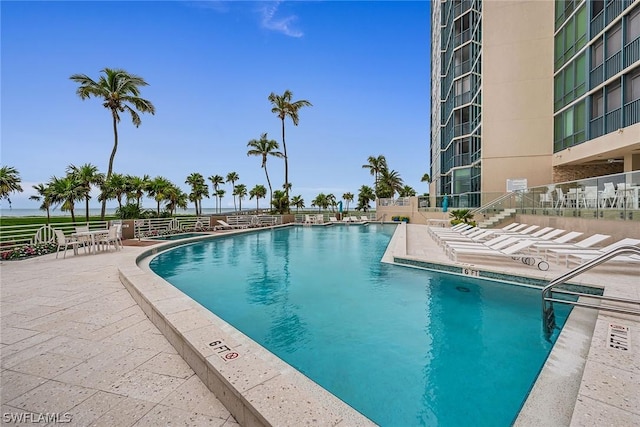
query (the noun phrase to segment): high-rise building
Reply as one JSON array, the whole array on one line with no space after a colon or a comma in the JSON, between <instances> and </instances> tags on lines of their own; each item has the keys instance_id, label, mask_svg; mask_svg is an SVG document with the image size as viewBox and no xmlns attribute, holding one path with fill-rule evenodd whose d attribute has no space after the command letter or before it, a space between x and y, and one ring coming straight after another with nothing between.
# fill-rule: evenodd
<instances>
[{"instance_id":1,"label":"high-rise building","mask_svg":"<svg viewBox=\"0 0 640 427\"><path fill-rule=\"evenodd\" d=\"M508 180L526 179L528 185L532 186L640 169L640 3L629 0L588 1L460 0L431 1L432 44L431 67L431 164L432 192L438 196L449 194L454 206L478 206L506 190Z\"/></svg>"}]
</instances>

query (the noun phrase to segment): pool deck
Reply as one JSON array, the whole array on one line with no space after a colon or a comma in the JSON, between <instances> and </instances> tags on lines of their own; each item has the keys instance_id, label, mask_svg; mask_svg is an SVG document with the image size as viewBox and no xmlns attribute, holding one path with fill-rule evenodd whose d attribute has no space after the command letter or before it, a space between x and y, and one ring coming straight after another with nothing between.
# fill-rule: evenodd
<instances>
[{"instance_id":1,"label":"pool deck","mask_svg":"<svg viewBox=\"0 0 640 427\"><path fill-rule=\"evenodd\" d=\"M49 255L21 261L1 262L0 313L0 385L3 422L13 415L25 424L46 414L72 418L72 425L234 425L370 425L371 423L258 346L135 263L138 256L157 247L178 244L161 242L151 246L125 246L122 251L59 258ZM640 425L640 319L635 317L575 308L515 425L527 426L556 425L589 426L612 425ZM384 258L387 262L397 257L413 261L453 265L430 237L425 226L411 224L399 227ZM640 286L637 267L603 265L579 277L581 283L606 287L606 294L640 299ZM468 269L550 280L567 270L554 264L547 273L505 259L492 264L483 259L481 263L464 263ZM608 324L630 327L629 351L607 348ZM225 354L236 354L240 357L225 360ZM217 398L209 389L217 390Z\"/></svg>"}]
</instances>

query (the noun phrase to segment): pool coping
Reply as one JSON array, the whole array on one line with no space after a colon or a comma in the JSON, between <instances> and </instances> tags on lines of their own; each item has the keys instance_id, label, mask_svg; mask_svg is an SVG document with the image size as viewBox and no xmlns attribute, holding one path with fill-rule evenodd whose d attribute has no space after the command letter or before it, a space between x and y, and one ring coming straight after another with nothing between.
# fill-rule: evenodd
<instances>
[{"instance_id":1,"label":"pool coping","mask_svg":"<svg viewBox=\"0 0 640 427\"><path fill-rule=\"evenodd\" d=\"M185 361L231 413L241 426L275 426L300 425L301 420L314 425L327 425L372 426L377 425L362 414L311 380L303 374L230 325L148 269L148 264L154 256L173 247L197 241L219 238L231 235L266 231L262 229L239 230L217 235L202 236L166 242L143 251L135 258L135 265L118 267L120 280L144 312L158 328ZM270 228L288 227L284 225Z\"/></svg>"}]
</instances>

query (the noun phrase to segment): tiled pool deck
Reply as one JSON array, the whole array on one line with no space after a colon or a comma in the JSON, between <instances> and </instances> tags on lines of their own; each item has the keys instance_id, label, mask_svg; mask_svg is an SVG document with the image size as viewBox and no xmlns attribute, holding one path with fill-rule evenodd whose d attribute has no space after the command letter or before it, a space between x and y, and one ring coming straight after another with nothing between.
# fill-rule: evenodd
<instances>
[{"instance_id":1,"label":"tiled pool deck","mask_svg":"<svg viewBox=\"0 0 640 427\"><path fill-rule=\"evenodd\" d=\"M55 254L22 261L1 263L0 318L1 399L3 423L20 416L24 426L46 414L63 420L70 415L73 425L219 425L261 425L368 425L368 421L317 387L234 330L134 263L149 247L126 246L122 251L55 259ZM640 318L576 308L557 343L516 425L571 425L575 426L640 425ZM425 226L409 225L395 236L385 257L387 261L395 256L411 261L451 264L429 236ZM606 283L606 293L640 299L639 269L617 266L597 268L579 278L582 283L600 286ZM504 260L498 263L467 266L496 273L550 280L566 270L553 265L547 273ZM631 333L629 352L606 348L605 341L609 322L629 326ZM219 341L241 356L234 360L225 360L211 343ZM219 392L219 400L206 386ZM258 416L246 407L258 408Z\"/></svg>"}]
</instances>

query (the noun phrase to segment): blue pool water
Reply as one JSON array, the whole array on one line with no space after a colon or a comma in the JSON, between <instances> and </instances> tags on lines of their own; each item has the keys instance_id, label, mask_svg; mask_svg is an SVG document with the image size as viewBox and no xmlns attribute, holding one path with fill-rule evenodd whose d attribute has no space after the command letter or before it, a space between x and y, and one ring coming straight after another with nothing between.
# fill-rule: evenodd
<instances>
[{"instance_id":1,"label":"blue pool water","mask_svg":"<svg viewBox=\"0 0 640 427\"><path fill-rule=\"evenodd\" d=\"M203 305L381 426L506 426L512 423L549 352L552 344L543 338L540 315L540 291L511 285L384 264L380 261L396 225L372 224L368 226L292 227L213 239L187 245L162 253L150 263L151 269ZM558 324L562 325L568 312L558 307Z\"/></svg>"}]
</instances>

